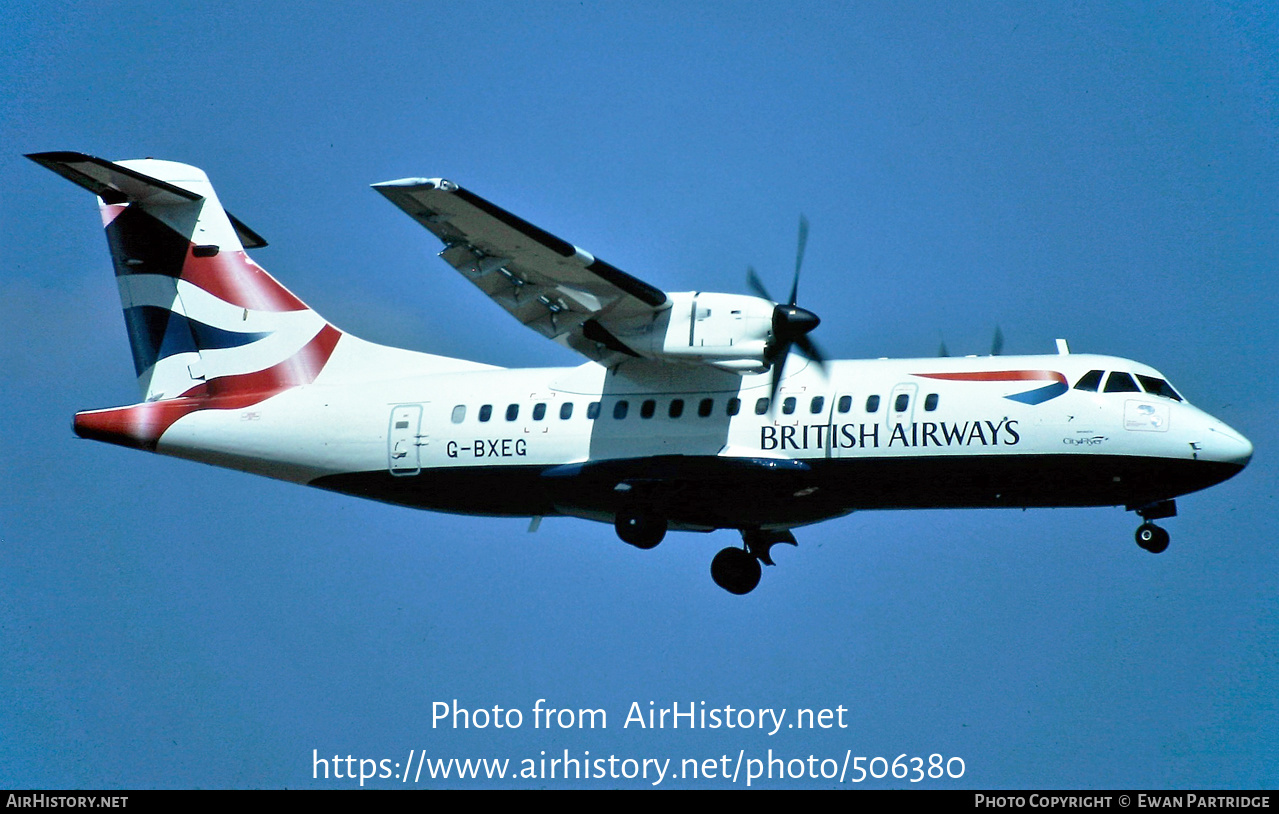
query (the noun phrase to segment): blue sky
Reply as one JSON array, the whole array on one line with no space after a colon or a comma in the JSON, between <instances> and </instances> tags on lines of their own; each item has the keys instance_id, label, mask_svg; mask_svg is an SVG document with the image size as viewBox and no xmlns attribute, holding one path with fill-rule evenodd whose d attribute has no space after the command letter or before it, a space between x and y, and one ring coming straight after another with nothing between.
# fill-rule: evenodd
<instances>
[{"instance_id":1,"label":"blue sky","mask_svg":"<svg viewBox=\"0 0 1279 814\"><path fill-rule=\"evenodd\" d=\"M68 4L10 3L0 70L0 198L3 451L0 509L0 787L342 787L312 779L312 753L401 760L414 748L439 757L672 757L943 754L965 760L965 777L936 787L1272 787L1279 778L1279 560L1273 542L1279 203L1279 19L1266 5L504 3L304 4ZM522 522L412 512L73 438L72 413L138 397L99 219L90 196L22 158L21 153L71 149L115 159L155 156L204 167L228 208L271 242L256 259L334 324L367 339L508 366L575 365L578 359L517 325L433 255L436 242L366 185L403 176L446 176L662 289L744 292L747 264L785 291L800 211L813 223L799 301L824 318L815 337L832 357L870 357L986 352L997 324L1011 353L1051 352L1059 335L1076 350L1134 357L1161 369L1188 398L1249 436L1258 452L1235 480L1181 500L1168 552L1152 558L1131 541L1136 519L1119 509L864 513L805 529L749 598L731 598L709 581L709 559L735 536L674 534L650 553L620 544L609 526L551 517L532 535ZM848 709L849 728L818 732L622 729L629 704ZM518 731L432 729L431 702L456 700L465 707L520 707L527 721ZM528 713L540 697L550 706L605 708L610 726L593 732L533 730ZM596 779L570 787L644 784Z\"/></svg>"}]
</instances>

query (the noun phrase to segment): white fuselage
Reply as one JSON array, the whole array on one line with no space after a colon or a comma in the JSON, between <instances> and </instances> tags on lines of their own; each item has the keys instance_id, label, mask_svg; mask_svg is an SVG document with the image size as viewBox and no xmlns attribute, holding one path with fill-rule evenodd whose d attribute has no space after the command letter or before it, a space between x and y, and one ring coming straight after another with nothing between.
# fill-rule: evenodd
<instances>
[{"instance_id":1,"label":"white fuselage","mask_svg":"<svg viewBox=\"0 0 1279 814\"><path fill-rule=\"evenodd\" d=\"M1183 400L1145 392L1083 391L1072 386L1090 370L1163 378L1147 365L1112 357L1064 354L1044 356L833 361L823 371L796 358L770 405L768 374L747 376L636 361L610 371L592 362L576 368L510 370L460 364L458 370L389 377L371 371L367 380L326 384L326 376L246 408L200 410L177 421L161 437L156 451L355 494L434 510L518 515L569 514L607 521L632 482L671 478L671 465L689 465L683 500L672 512L673 527L718 528L717 511L682 505L688 501L741 500L766 476L766 461L801 462L808 470L791 475L803 484L747 523L786 528L857 509L944 506L1141 505L1218 483L1246 463L1252 447L1239 433ZM1050 386L1041 403L1024 403L1007 396ZM744 468L716 469L735 460L750 462ZM562 481L545 476L556 467L566 478ZM342 344L332 366L341 370Z\"/></svg>"}]
</instances>

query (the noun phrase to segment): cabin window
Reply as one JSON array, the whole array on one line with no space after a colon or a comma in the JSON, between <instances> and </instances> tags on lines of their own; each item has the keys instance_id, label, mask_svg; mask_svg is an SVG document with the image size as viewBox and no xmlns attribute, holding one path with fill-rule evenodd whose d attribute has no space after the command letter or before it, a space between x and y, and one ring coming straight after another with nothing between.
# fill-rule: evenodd
<instances>
[{"instance_id":1,"label":"cabin window","mask_svg":"<svg viewBox=\"0 0 1279 814\"><path fill-rule=\"evenodd\" d=\"M466 405L457 405L452 409L451 419L452 423L459 424L464 421L466 412Z\"/></svg>"},{"instance_id":2,"label":"cabin window","mask_svg":"<svg viewBox=\"0 0 1279 814\"><path fill-rule=\"evenodd\" d=\"M1145 376L1138 374L1137 378L1147 393L1169 398L1176 401L1183 401L1182 397L1173 389L1169 383L1162 379L1155 377Z\"/></svg>"},{"instance_id":3,"label":"cabin window","mask_svg":"<svg viewBox=\"0 0 1279 814\"><path fill-rule=\"evenodd\" d=\"M924 402L924 410L930 412L936 410L939 402L939 395L935 393L927 395Z\"/></svg>"},{"instance_id":4,"label":"cabin window","mask_svg":"<svg viewBox=\"0 0 1279 814\"><path fill-rule=\"evenodd\" d=\"M505 417L508 422L517 420L519 413L519 404L509 404L506 410Z\"/></svg>"},{"instance_id":5,"label":"cabin window","mask_svg":"<svg viewBox=\"0 0 1279 814\"><path fill-rule=\"evenodd\" d=\"M727 400L726 409L726 414L731 417L736 415L740 412L741 400L738 398L731 398Z\"/></svg>"},{"instance_id":6,"label":"cabin window","mask_svg":"<svg viewBox=\"0 0 1279 814\"><path fill-rule=\"evenodd\" d=\"M698 412L699 417L707 417L711 415L713 408L714 400L710 398L706 398L699 401Z\"/></svg>"},{"instance_id":7,"label":"cabin window","mask_svg":"<svg viewBox=\"0 0 1279 814\"><path fill-rule=\"evenodd\" d=\"M641 418L646 419L651 419L655 413L656 402L652 398L642 401L640 413Z\"/></svg>"},{"instance_id":8,"label":"cabin window","mask_svg":"<svg viewBox=\"0 0 1279 814\"><path fill-rule=\"evenodd\" d=\"M485 404L480 407L478 415L478 420L481 422L487 422L490 420L492 413L492 404Z\"/></svg>"},{"instance_id":9,"label":"cabin window","mask_svg":"<svg viewBox=\"0 0 1279 814\"><path fill-rule=\"evenodd\" d=\"M1112 371L1108 376L1105 387L1105 392L1140 392L1136 383L1130 374L1124 372Z\"/></svg>"},{"instance_id":10,"label":"cabin window","mask_svg":"<svg viewBox=\"0 0 1279 814\"><path fill-rule=\"evenodd\" d=\"M810 403L810 414L819 414L822 412L824 405L824 396L814 396Z\"/></svg>"},{"instance_id":11,"label":"cabin window","mask_svg":"<svg viewBox=\"0 0 1279 814\"><path fill-rule=\"evenodd\" d=\"M901 393L895 398L894 407L894 412L901 413L906 411L909 405L909 395L905 393Z\"/></svg>"},{"instance_id":12,"label":"cabin window","mask_svg":"<svg viewBox=\"0 0 1279 814\"><path fill-rule=\"evenodd\" d=\"M1091 370L1082 376L1074 386L1074 389L1083 391L1096 392L1100 385L1103 373L1101 370Z\"/></svg>"},{"instance_id":13,"label":"cabin window","mask_svg":"<svg viewBox=\"0 0 1279 814\"><path fill-rule=\"evenodd\" d=\"M540 402L535 404L533 410L532 417L534 421L540 421L545 418L547 406L545 402Z\"/></svg>"},{"instance_id":14,"label":"cabin window","mask_svg":"<svg viewBox=\"0 0 1279 814\"><path fill-rule=\"evenodd\" d=\"M796 401L795 397L786 397L783 402L782 408L782 412L787 415L793 414L796 407Z\"/></svg>"},{"instance_id":15,"label":"cabin window","mask_svg":"<svg viewBox=\"0 0 1279 814\"><path fill-rule=\"evenodd\" d=\"M613 415L614 419L619 420L624 419L627 415L629 408L629 403L625 400L620 400L615 403L613 410Z\"/></svg>"},{"instance_id":16,"label":"cabin window","mask_svg":"<svg viewBox=\"0 0 1279 814\"><path fill-rule=\"evenodd\" d=\"M760 398L756 401L755 408L755 415L765 415L769 409L769 398Z\"/></svg>"},{"instance_id":17,"label":"cabin window","mask_svg":"<svg viewBox=\"0 0 1279 814\"><path fill-rule=\"evenodd\" d=\"M571 418L573 411L573 402L563 402L559 411L559 416L561 420L567 420Z\"/></svg>"},{"instance_id":18,"label":"cabin window","mask_svg":"<svg viewBox=\"0 0 1279 814\"><path fill-rule=\"evenodd\" d=\"M837 403L837 409L839 413L848 413L851 409L852 401L852 397L848 395L845 395L840 397Z\"/></svg>"},{"instance_id":19,"label":"cabin window","mask_svg":"<svg viewBox=\"0 0 1279 814\"><path fill-rule=\"evenodd\" d=\"M600 413L601 403L597 401L588 403L587 414L587 420L593 420L597 419Z\"/></svg>"},{"instance_id":20,"label":"cabin window","mask_svg":"<svg viewBox=\"0 0 1279 814\"><path fill-rule=\"evenodd\" d=\"M865 409L866 413L874 413L878 411L880 404L880 397L877 395L872 395L867 398Z\"/></svg>"},{"instance_id":21,"label":"cabin window","mask_svg":"<svg viewBox=\"0 0 1279 814\"><path fill-rule=\"evenodd\" d=\"M675 419L681 417L684 409L684 403L683 399L673 399L670 403L668 411L669 417Z\"/></svg>"}]
</instances>

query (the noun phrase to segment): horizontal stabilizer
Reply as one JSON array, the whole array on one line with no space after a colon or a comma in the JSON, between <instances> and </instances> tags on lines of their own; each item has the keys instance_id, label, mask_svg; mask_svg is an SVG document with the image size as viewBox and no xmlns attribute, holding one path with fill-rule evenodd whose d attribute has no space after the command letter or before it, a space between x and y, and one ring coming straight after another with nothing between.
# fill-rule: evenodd
<instances>
[{"instance_id":1,"label":"horizontal stabilizer","mask_svg":"<svg viewBox=\"0 0 1279 814\"><path fill-rule=\"evenodd\" d=\"M198 194L105 160L80 153L62 151L31 154L27 157L92 192L108 203L144 202L161 205L184 203L202 198Z\"/></svg>"},{"instance_id":2,"label":"horizontal stabilizer","mask_svg":"<svg viewBox=\"0 0 1279 814\"><path fill-rule=\"evenodd\" d=\"M181 204L202 200L203 196L176 185L144 174L118 163L72 151L57 151L28 154L28 158L95 194L108 204L139 203L154 206ZM264 239L228 212L227 216L245 248L260 248L268 245Z\"/></svg>"}]
</instances>

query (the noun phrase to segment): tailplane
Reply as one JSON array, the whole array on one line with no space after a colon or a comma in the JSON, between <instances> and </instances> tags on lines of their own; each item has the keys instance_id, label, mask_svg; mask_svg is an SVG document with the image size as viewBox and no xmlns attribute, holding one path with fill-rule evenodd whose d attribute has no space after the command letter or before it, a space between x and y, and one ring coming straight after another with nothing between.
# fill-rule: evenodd
<instances>
[{"instance_id":1,"label":"tailplane","mask_svg":"<svg viewBox=\"0 0 1279 814\"><path fill-rule=\"evenodd\" d=\"M184 164L148 159L113 162L74 152L53 152L28 155L32 160L98 195L143 401L260 397L314 381L343 335L270 276L249 257L244 249L265 246L265 241L222 208L204 171Z\"/></svg>"}]
</instances>

